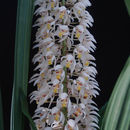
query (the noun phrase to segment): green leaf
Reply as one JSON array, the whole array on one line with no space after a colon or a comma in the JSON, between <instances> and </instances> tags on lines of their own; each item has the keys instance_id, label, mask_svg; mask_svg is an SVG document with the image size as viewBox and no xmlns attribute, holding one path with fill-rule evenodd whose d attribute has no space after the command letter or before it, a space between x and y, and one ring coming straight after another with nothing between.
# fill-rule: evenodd
<instances>
[{"instance_id":1,"label":"green leaf","mask_svg":"<svg viewBox=\"0 0 130 130\"><path fill-rule=\"evenodd\" d=\"M129 86L128 91L127 91L127 92L123 106L122 111L122 115L121 113L118 123L118 125L117 129L120 130L126 130L130 129L130 115L129 117L130 113L129 115L130 109L130 88ZM129 83L129 85L130 87L130 85Z\"/></svg>"},{"instance_id":2,"label":"green leaf","mask_svg":"<svg viewBox=\"0 0 130 130\"><path fill-rule=\"evenodd\" d=\"M99 124L99 128L101 128L102 121L104 116L105 111L108 103L104 103L106 104L100 108L99 111L99 115L100 115L99 119L99 123L97 124Z\"/></svg>"},{"instance_id":3,"label":"green leaf","mask_svg":"<svg viewBox=\"0 0 130 130\"><path fill-rule=\"evenodd\" d=\"M130 16L130 0L125 0L125 3L129 14Z\"/></svg>"},{"instance_id":4,"label":"green leaf","mask_svg":"<svg viewBox=\"0 0 130 130\"><path fill-rule=\"evenodd\" d=\"M22 114L22 111L20 101L20 94L21 96L20 90L22 90L26 97L27 95L28 76L29 61L30 43L31 37L32 21L33 11L34 9L33 4L33 0L18 0L17 16L16 31L15 48L15 52L14 75L14 80L13 89L12 100L11 111L10 130L24 130L24 118Z\"/></svg>"},{"instance_id":5,"label":"green leaf","mask_svg":"<svg viewBox=\"0 0 130 130\"><path fill-rule=\"evenodd\" d=\"M102 130L128 130L130 126L130 118L129 114L130 110L130 57L129 57L124 68L123 69L118 79L111 96L106 109L104 117L102 122L101 129Z\"/></svg>"},{"instance_id":6,"label":"green leaf","mask_svg":"<svg viewBox=\"0 0 130 130\"><path fill-rule=\"evenodd\" d=\"M2 102L2 101L1 88L0 90L0 130L4 130L3 117L3 110L2 105L3 107Z\"/></svg>"},{"instance_id":7,"label":"green leaf","mask_svg":"<svg viewBox=\"0 0 130 130\"><path fill-rule=\"evenodd\" d=\"M21 94L20 103L21 101L22 112L27 119L28 119L30 124L32 128L32 130L37 130L31 116L30 115L28 109L28 105L26 97L22 91L21 90Z\"/></svg>"}]
</instances>

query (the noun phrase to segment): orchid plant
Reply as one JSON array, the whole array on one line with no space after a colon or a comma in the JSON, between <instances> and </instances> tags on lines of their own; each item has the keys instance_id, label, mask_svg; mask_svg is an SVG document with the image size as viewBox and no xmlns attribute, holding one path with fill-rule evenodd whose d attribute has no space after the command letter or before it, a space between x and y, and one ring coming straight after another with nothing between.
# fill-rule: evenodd
<instances>
[{"instance_id":1,"label":"orchid plant","mask_svg":"<svg viewBox=\"0 0 130 130\"><path fill-rule=\"evenodd\" d=\"M33 48L38 50L32 60L36 67L34 70L36 72L31 78L29 82L33 82L33 84L37 89L30 94L30 102L36 101L37 107L34 116L32 117L35 123L37 130L58 130L62 129L67 130L96 130L98 127L98 109L95 102L93 100L98 94L99 89L97 81L95 79L97 72L95 67L96 65L94 62L95 58L91 54L96 48L95 44L96 42L92 34L87 29L92 26L93 20L87 9L91 4L89 0L36 0L35 5L36 9L34 15L36 15L38 18L33 26L38 28L37 30L35 43Z\"/></svg>"}]
</instances>

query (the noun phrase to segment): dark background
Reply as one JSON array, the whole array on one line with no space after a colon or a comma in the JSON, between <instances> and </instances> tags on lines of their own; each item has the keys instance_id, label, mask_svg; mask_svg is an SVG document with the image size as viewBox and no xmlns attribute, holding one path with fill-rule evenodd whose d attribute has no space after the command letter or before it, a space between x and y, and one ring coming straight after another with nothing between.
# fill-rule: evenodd
<instances>
[{"instance_id":1,"label":"dark background","mask_svg":"<svg viewBox=\"0 0 130 130\"><path fill-rule=\"evenodd\" d=\"M96 101L99 107L100 108L109 98L116 81L128 57L130 53L130 17L129 17L123 0L108 0L110 1L102 0L93 0L92 4L94 5L88 9L95 20L95 22L93 28L92 27L91 32L95 37L97 41L97 49L95 53L97 68L98 71L97 80L99 83L101 89L100 96L97 97ZM1 20L0 28L1 32L0 47L0 81L0 85L2 89L3 102L4 116L5 130L9 130L10 116L10 110L12 94L13 79L13 75L14 67L13 69L14 61L14 52L15 34L16 16L17 4L17 0L9 1L1 1L0 10L1 8L0 15Z\"/></svg>"}]
</instances>

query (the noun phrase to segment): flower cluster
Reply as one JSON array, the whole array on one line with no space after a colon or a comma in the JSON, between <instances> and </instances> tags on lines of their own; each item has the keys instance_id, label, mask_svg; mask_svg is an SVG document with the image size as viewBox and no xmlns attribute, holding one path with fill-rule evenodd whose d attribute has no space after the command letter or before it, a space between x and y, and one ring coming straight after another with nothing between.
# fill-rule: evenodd
<instances>
[{"instance_id":1,"label":"flower cluster","mask_svg":"<svg viewBox=\"0 0 130 130\"><path fill-rule=\"evenodd\" d=\"M35 69L36 73L30 78L30 83L33 82L33 86L37 86L37 89L30 94L30 102L36 101L37 107L34 114L33 118L37 128L37 130L58 130L62 129L67 130L94 130L98 127L97 122L98 124L98 115L97 111L96 104L92 99L98 95L98 90L99 90L97 81L95 79L97 72L95 68L96 64L94 62L95 58L90 54L95 51L96 46L95 45L96 41L92 35L87 29L92 26L93 19L86 9L92 4L87 0L36 0L35 3L36 9L34 13L38 18L33 26L38 28L37 30L35 44L33 48L38 50L34 56L32 62L37 65Z\"/></svg>"}]
</instances>

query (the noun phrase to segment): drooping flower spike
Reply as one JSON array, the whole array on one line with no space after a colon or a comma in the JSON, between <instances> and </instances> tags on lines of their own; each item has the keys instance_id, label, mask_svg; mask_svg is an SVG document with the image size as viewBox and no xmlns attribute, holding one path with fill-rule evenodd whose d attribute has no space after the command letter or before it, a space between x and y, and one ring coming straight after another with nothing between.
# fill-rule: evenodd
<instances>
[{"instance_id":1,"label":"drooping flower spike","mask_svg":"<svg viewBox=\"0 0 130 130\"><path fill-rule=\"evenodd\" d=\"M38 50L31 61L37 66L34 69L36 72L30 79L29 83L33 83L36 88L30 95L30 103L35 102L37 107L33 116L33 120L36 125L37 130L58 130L62 129L67 130L96 130L98 127L98 109L95 102L93 100L99 93L99 86L95 78L97 73L94 55L93 57L91 53L95 51L96 47L95 45L96 41L93 36L88 30L89 27L92 27L94 21L92 17L87 10L87 8L92 5L89 0L35 0L34 4L36 7L34 14L37 18L33 26L38 28L36 33L36 37L33 48Z\"/></svg>"}]
</instances>

